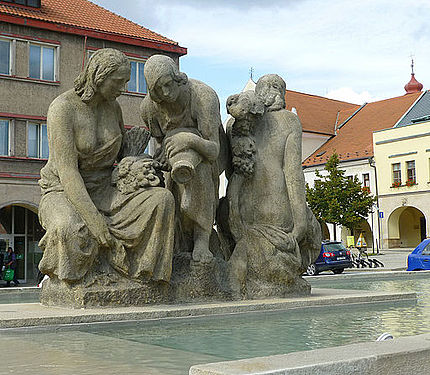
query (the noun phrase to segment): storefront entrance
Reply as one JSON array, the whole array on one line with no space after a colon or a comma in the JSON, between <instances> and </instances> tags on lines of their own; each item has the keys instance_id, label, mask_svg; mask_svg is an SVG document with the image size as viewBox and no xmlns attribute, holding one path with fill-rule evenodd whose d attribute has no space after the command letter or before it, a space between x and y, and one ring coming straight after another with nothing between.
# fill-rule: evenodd
<instances>
[{"instance_id":1,"label":"storefront entrance","mask_svg":"<svg viewBox=\"0 0 430 375\"><path fill-rule=\"evenodd\" d=\"M17 256L17 276L21 283L36 283L38 271L37 266L41 258L42 252L37 244L45 232L40 225L38 219L37 214L31 209L17 205L10 205L0 209L0 252L5 258L7 249L9 246L13 248Z\"/></svg>"}]
</instances>

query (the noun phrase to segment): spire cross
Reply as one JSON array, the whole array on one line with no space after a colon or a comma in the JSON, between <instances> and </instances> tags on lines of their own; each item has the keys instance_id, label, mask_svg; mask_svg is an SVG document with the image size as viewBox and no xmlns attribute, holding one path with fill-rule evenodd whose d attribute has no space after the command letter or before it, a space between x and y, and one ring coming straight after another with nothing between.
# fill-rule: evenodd
<instances>
[{"instance_id":1,"label":"spire cross","mask_svg":"<svg viewBox=\"0 0 430 375\"><path fill-rule=\"evenodd\" d=\"M410 74L414 75L414 58L413 60L414 55L411 54L409 57L411 58L411 67L412 73Z\"/></svg>"},{"instance_id":2,"label":"spire cross","mask_svg":"<svg viewBox=\"0 0 430 375\"><path fill-rule=\"evenodd\" d=\"M253 80L253 74L254 70L252 66L249 71L251 80Z\"/></svg>"}]
</instances>

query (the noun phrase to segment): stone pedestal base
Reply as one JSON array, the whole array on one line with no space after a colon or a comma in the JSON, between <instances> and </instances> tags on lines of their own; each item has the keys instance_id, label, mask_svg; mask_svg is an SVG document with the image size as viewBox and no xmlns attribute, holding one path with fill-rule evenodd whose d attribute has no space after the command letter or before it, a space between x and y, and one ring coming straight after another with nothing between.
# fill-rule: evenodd
<instances>
[{"instance_id":1,"label":"stone pedestal base","mask_svg":"<svg viewBox=\"0 0 430 375\"><path fill-rule=\"evenodd\" d=\"M82 282L75 285L66 283L55 278L46 280L43 284L41 295L41 303L50 306L61 306L75 308L135 306L164 303L181 303L219 301L249 299L258 299L272 297L284 297L296 295L310 295L310 284L300 277L292 278L271 282L255 275L248 280L245 287L238 285L231 268L231 264L220 258L216 257L209 263L194 262L191 258L191 253L184 252L174 256L172 277L170 283L149 281L146 282L128 279L114 272L100 273L96 275L88 274Z\"/></svg>"},{"instance_id":2,"label":"stone pedestal base","mask_svg":"<svg viewBox=\"0 0 430 375\"><path fill-rule=\"evenodd\" d=\"M191 253L180 253L174 257L172 278L169 291L169 297L171 302L213 301L228 300L232 300L231 292L226 282L227 262L219 258L214 258L211 262L206 264L193 261L191 258Z\"/></svg>"},{"instance_id":3,"label":"stone pedestal base","mask_svg":"<svg viewBox=\"0 0 430 375\"><path fill-rule=\"evenodd\" d=\"M48 279L43 284L40 300L42 304L50 306L62 306L75 308L98 307L104 306L108 307L131 306L141 306L149 304L164 303L168 302L168 283L142 283L131 281L125 281L108 285L71 286L57 279Z\"/></svg>"}]
</instances>

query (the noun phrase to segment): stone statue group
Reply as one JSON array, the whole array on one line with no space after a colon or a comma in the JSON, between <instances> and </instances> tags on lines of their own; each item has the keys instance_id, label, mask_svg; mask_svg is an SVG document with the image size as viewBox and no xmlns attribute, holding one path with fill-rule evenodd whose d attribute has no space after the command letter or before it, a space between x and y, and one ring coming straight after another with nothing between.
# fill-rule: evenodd
<instances>
[{"instance_id":1,"label":"stone statue group","mask_svg":"<svg viewBox=\"0 0 430 375\"><path fill-rule=\"evenodd\" d=\"M180 72L174 60L164 55L155 55L146 60L144 72L148 91L139 108L143 126L125 130L121 109L116 99L123 91L130 77L130 64L125 54L113 49L101 49L94 54L75 82L75 87L56 98L49 107L47 123L50 154L48 162L41 172L42 197L39 210L39 219L46 232L39 245L45 251L38 268L50 277L43 287L41 301L47 305L92 306L139 305L149 303L201 300L257 298L309 293L311 286L300 276L318 254L320 246L320 226L306 205L304 180L301 164L301 125L297 116L285 109L285 82L274 73L260 78L255 90L229 96L226 109L231 116L225 132L221 122L218 96L210 87ZM221 200L218 196L219 176L224 170L228 179L227 194ZM156 148L152 156L145 151L151 138Z\"/></svg>"}]
</instances>

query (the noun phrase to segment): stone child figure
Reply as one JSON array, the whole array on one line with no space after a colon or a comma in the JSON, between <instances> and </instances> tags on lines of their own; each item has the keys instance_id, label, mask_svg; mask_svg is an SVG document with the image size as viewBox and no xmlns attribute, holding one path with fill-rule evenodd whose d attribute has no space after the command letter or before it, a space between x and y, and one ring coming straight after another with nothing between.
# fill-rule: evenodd
<instances>
[{"instance_id":1,"label":"stone child figure","mask_svg":"<svg viewBox=\"0 0 430 375\"><path fill-rule=\"evenodd\" d=\"M230 143L233 147L238 137L237 124L243 121L244 114L240 111L240 106L245 112L250 111L248 101L264 104L265 112L259 116L253 115L254 123L249 133L255 144L254 162L252 174L245 179L237 179L235 170L229 175L228 196L231 216L235 203L238 211L229 218L230 228L241 228L241 231L231 232L236 243L229 261L233 277L248 297L310 292L309 285L299 277L319 251L320 239L320 229L318 223L306 205L304 176L301 165L301 125L297 116L285 109L285 96L286 86L281 77L271 74L260 78L256 86L255 98L246 92L236 97L230 97L227 106L230 113L237 118L226 128ZM246 101L240 96L249 96Z\"/></svg>"},{"instance_id":2,"label":"stone child figure","mask_svg":"<svg viewBox=\"0 0 430 375\"><path fill-rule=\"evenodd\" d=\"M255 127L258 121L264 113L265 109L262 101L257 97L253 91L246 91L242 93L230 96L227 100L227 112L234 118L234 122L227 125L227 131L230 142L232 163L227 168L227 174L229 181L226 195L229 208L228 223L230 231L234 239L238 241L244 234L245 227L241 217L239 205L239 199L244 181L252 176L254 172L256 148L254 136Z\"/></svg>"},{"instance_id":3,"label":"stone child figure","mask_svg":"<svg viewBox=\"0 0 430 375\"><path fill-rule=\"evenodd\" d=\"M169 166L170 173L167 184L175 196L180 220L180 233L188 233L192 239L192 257L195 261L209 263L213 257L209 249L209 239L212 231L216 207L218 202L218 182L220 170L218 163L218 158L220 151L220 133L222 129L217 95L208 85L196 80L188 79L187 75L179 71L175 62L167 56L153 55L145 64L144 72L148 87L148 94L144 99L141 106L142 119L159 145L154 157Z\"/></svg>"},{"instance_id":4,"label":"stone child figure","mask_svg":"<svg viewBox=\"0 0 430 375\"><path fill-rule=\"evenodd\" d=\"M40 271L50 276L50 283L87 286L107 275L117 275L115 280L128 279L144 282L148 280L169 282L172 269L175 209L173 195L166 189L158 187L159 182L148 166L147 156L130 160L126 157L121 161L120 152L132 149L125 143L128 138L124 128L121 109L116 99L124 89L130 77L130 63L124 54L114 49L100 49L92 56L84 70L75 81L75 88L64 93L55 99L49 107L47 123L50 154L48 162L41 172L40 184L42 192L39 214L40 221L46 232L39 245L45 253L39 265ZM122 173L128 168L133 169L134 177L123 183L127 173ZM118 173L111 184L115 161L119 162ZM137 154L147 145L141 144ZM137 183L130 187L131 180Z\"/></svg>"}]
</instances>

